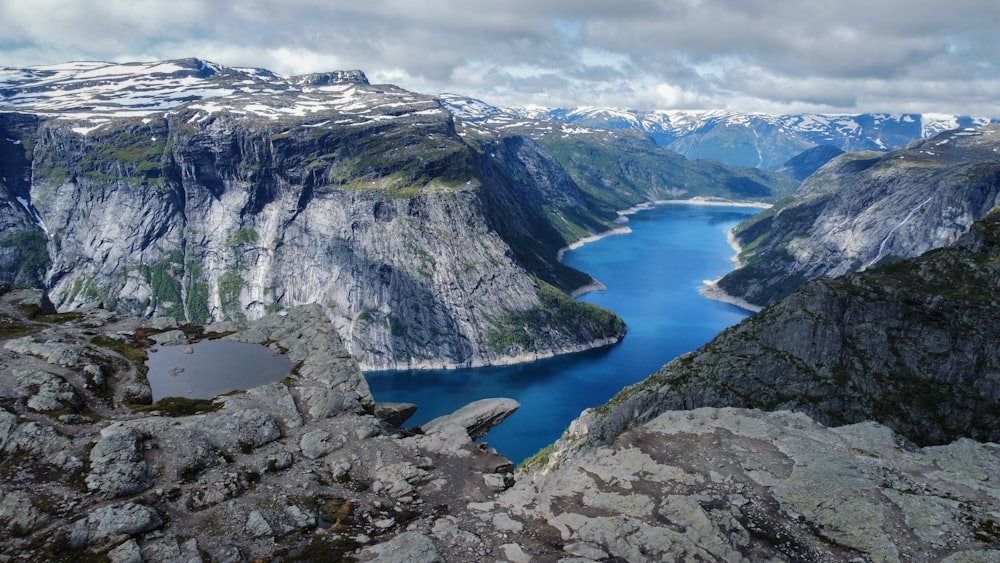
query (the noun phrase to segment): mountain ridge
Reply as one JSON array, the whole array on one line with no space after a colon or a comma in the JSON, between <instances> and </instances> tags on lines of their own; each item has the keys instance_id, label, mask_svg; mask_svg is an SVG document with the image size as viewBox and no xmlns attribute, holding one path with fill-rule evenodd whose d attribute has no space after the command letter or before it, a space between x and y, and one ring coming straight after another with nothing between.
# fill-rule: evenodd
<instances>
[{"instance_id":1,"label":"mountain ridge","mask_svg":"<svg viewBox=\"0 0 1000 563\"><path fill-rule=\"evenodd\" d=\"M518 119L550 121L571 126L613 130L634 129L648 134L661 146L675 151L691 159L710 159L732 165L776 169L804 150L821 145L833 145L843 151L888 150L921 138L928 138L947 130L999 122L997 118L936 114L906 114L874 113L850 115L844 114L786 114L746 113L727 110L637 110L591 106L571 108L520 107L504 108L492 106L485 102L456 95L443 94L439 97L447 108L460 118L477 123Z\"/></svg>"},{"instance_id":2,"label":"mountain ridge","mask_svg":"<svg viewBox=\"0 0 1000 563\"><path fill-rule=\"evenodd\" d=\"M612 344L624 334L624 325L612 313L570 300L567 294L595 281L559 261L559 250L578 240L614 228L618 210L673 194L698 197L721 179L712 196L774 200L795 187L785 176L695 163L653 145L642 133L624 131L638 140L609 132L612 152L623 156L604 174L618 183L608 190L589 180L586 163L552 157L553 140L542 143L523 131L463 122L444 109L437 98L367 81L362 71L344 71L285 78L257 69L231 69L196 59L128 64L83 63L0 71L0 147L10 172L0 180L9 203L0 242L0 259L10 264L8 281L44 286L61 309L99 305L137 316L168 316L193 322L259 316L283 307L320 301L351 351L366 369L468 367L531 360ZM637 161L626 150L634 142L646 143L641 162L656 168L656 175L634 175ZM603 136L576 139L587 151L606 142Z\"/></svg>"},{"instance_id":3,"label":"mountain ridge","mask_svg":"<svg viewBox=\"0 0 1000 563\"><path fill-rule=\"evenodd\" d=\"M742 266L723 276L717 285L732 295L758 305L772 304L810 278L836 276L897 258L914 257L933 248L951 245L1000 201L1000 127L991 125L951 131L886 152L848 153L835 158L808 178L797 191L765 212L737 226L732 233L741 250L738 258Z\"/></svg>"},{"instance_id":4,"label":"mountain ridge","mask_svg":"<svg viewBox=\"0 0 1000 563\"><path fill-rule=\"evenodd\" d=\"M956 244L858 273L807 283L794 294L585 414L557 444L527 461L516 476L507 459L473 440L518 406L504 399L479 402L422 428L399 428L416 406L375 404L357 359L431 362L479 346L481 360L594 343L597 328L621 334L612 314L580 313L562 291L587 276L558 266L559 246L589 230L602 230L621 203L695 193L706 177L777 200L784 188L761 170L697 164L656 147L644 132L596 130L571 124L462 124L432 98L358 82L336 86L328 102L318 92L266 92L231 105L191 99L166 114L81 120L0 111L0 273L56 280L54 298L76 309L58 314L44 293L0 283L0 543L29 560L996 560L1000 448L956 436L992 439L999 434L1000 210L951 232ZM152 401L141 361L151 343L190 343L205 336L259 344L288 355L297 368L282 381L207 401ZM957 131L909 151L839 156L819 173L852 175L960 165L964 153L993 134ZM230 319L205 327L167 319L132 319L95 305L129 300L150 315L220 308ZM818 200L831 188L813 184L802 193ZM768 216L792 219L794 209L780 206ZM607 182L615 189L600 199L594 188ZM672 170L685 171L681 184L667 183ZM669 161L655 175L641 165ZM741 402L777 412L727 407Z\"/></svg>"}]
</instances>

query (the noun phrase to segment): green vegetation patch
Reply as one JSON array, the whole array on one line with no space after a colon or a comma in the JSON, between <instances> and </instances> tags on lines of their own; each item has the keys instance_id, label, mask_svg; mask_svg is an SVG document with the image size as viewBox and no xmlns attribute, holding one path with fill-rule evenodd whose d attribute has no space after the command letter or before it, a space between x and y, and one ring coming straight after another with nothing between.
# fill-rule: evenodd
<instances>
[{"instance_id":1,"label":"green vegetation patch","mask_svg":"<svg viewBox=\"0 0 1000 563\"><path fill-rule=\"evenodd\" d=\"M248 227L242 227L228 236L226 240L226 245L231 248L235 248L246 245L255 245L259 240L259 233L252 227L246 226Z\"/></svg>"},{"instance_id":2,"label":"green vegetation patch","mask_svg":"<svg viewBox=\"0 0 1000 563\"><path fill-rule=\"evenodd\" d=\"M549 444L531 456L522 461L517 468L517 472L526 472L540 469L546 466L552 453L555 451L555 444Z\"/></svg>"},{"instance_id":3,"label":"green vegetation patch","mask_svg":"<svg viewBox=\"0 0 1000 563\"><path fill-rule=\"evenodd\" d=\"M151 266L141 265L140 269L146 281L150 285L152 292L152 300L151 305L158 308L161 315L181 320L185 319L182 297L181 277L183 279L183 256L181 250L177 249L172 251L162 259Z\"/></svg>"},{"instance_id":4,"label":"green vegetation patch","mask_svg":"<svg viewBox=\"0 0 1000 563\"><path fill-rule=\"evenodd\" d=\"M183 397L167 397L148 405L132 406L132 409L139 412L148 412L157 411L166 416L177 417L188 416L202 413L218 411L224 405L220 402L215 402L210 399L195 399Z\"/></svg>"},{"instance_id":5,"label":"green vegetation patch","mask_svg":"<svg viewBox=\"0 0 1000 563\"><path fill-rule=\"evenodd\" d=\"M153 179L160 176L163 166L163 159L167 149L167 132L153 129L147 126L139 127L132 125L126 126L94 137L94 143L89 149L81 162L81 167L84 175L99 180L112 180L124 177Z\"/></svg>"},{"instance_id":6,"label":"green vegetation patch","mask_svg":"<svg viewBox=\"0 0 1000 563\"><path fill-rule=\"evenodd\" d=\"M123 340L116 339L105 335L96 335L91 340L93 345L115 352L138 366L145 367L145 363L148 358L147 352L141 347Z\"/></svg>"},{"instance_id":7,"label":"green vegetation patch","mask_svg":"<svg viewBox=\"0 0 1000 563\"><path fill-rule=\"evenodd\" d=\"M33 334L42 328L37 325L23 322L21 319L6 315L0 315L0 338L17 338Z\"/></svg>"},{"instance_id":8,"label":"green vegetation patch","mask_svg":"<svg viewBox=\"0 0 1000 563\"><path fill-rule=\"evenodd\" d=\"M42 279L51 262L47 247L47 237L42 231L33 229L16 233L0 239L0 247L18 249L19 253L16 269L15 283L34 286L41 286Z\"/></svg>"},{"instance_id":9,"label":"green vegetation patch","mask_svg":"<svg viewBox=\"0 0 1000 563\"><path fill-rule=\"evenodd\" d=\"M246 286L246 282L238 272L233 271L229 271L222 274L219 278L218 283L218 287L220 303L224 311L233 315L239 316L239 296L242 290Z\"/></svg>"},{"instance_id":10,"label":"green vegetation patch","mask_svg":"<svg viewBox=\"0 0 1000 563\"><path fill-rule=\"evenodd\" d=\"M495 322L487 334L486 344L489 349L497 354L522 352L534 350L534 340L553 328L565 330L575 335L582 341L595 341L622 336L626 328L623 320L611 311L589 303L574 300L556 287L541 280L537 280L540 305L524 312L507 315L501 322Z\"/></svg>"}]
</instances>

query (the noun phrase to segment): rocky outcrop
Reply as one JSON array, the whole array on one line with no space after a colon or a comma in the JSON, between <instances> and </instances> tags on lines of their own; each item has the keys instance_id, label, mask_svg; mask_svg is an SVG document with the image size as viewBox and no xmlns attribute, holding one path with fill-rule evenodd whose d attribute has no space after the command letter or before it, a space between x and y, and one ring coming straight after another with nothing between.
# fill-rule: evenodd
<instances>
[{"instance_id":1,"label":"rocky outcrop","mask_svg":"<svg viewBox=\"0 0 1000 563\"><path fill-rule=\"evenodd\" d=\"M516 411L521 406L518 402L511 399L483 399L469 404L450 414L436 418L422 425L424 433L432 433L440 431L448 426L457 426L465 430L473 440L478 440Z\"/></svg>"},{"instance_id":2,"label":"rocky outcrop","mask_svg":"<svg viewBox=\"0 0 1000 563\"><path fill-rule=\"evenodd\" d=\"M828 429L799 413L704 408L684 412L669 412L625 432L599 448L551 459L545 471L530 473L482 510L483 517L509 513L513 519L534 527L537 539L561 548L562 556L599 560L652 561L710 560L731 561L904 561L908 560L983 561L999 556L995 511L1000 501L993 483L1000 475L1000 447L961 440L950 445L916 449L879 424L867 423ZM524 551L537 558L548 552L524 541Z\"/></svg>"},{"instance_id":3,"label":"rocky outcrop","mask_svg":"<svg viewBox=\"0 0 1000 563\"><path fill-rule=\"evenodd\" d=\"M480 401L419 428L405 430L387 422L413 406L377 407L358 368L318 306L303 306L245 323L225 322L203 328L167 321L114 318L99 310L27 318L11 292L0 297L0 313L20 336L0 348L0 549L9 560L207 561L300 560L419 561L670 560L684 557L735 560L907 560L921 556L953 561L996 558L998 497L992 483L1000 478L1000 449L968 440L920 449L876 423L829 429L800 414L721 409L669 412L589 447L552 449L526 462L516 480L509 460L475 440L518 407L505 398ZM150 405L135 405L123 389L142 383L142 344L174 330L173 339L220 337L269 345L296 358L299 369L285 380L190 405L166 400ZM49 373L84 403L76 417L30 407L23 374ZM87 375L98 365L102 383ZM994 244L983 238L975 248Z\"/></svg>"},{"instance_id":4,"label":"rocky outcrop","mask_svg":"<svg viewBox=\"0 0 1000 563\"><path fill-rule=\"evenodd\" d=\"M811 176L790 198L734 228L733 234L741 251L738 257L740 267L719 280L718 286L732 295L758 305L774 304L808 279L837 276L901 258L918 256L931 249L951 245L1000 201L1000 164L996 152L1000 147L1000 125L950 131L887 153L850 153L835 159Z\"/></svg>"},{"instance_id":5,"label":"rocky outcrop","mask_svg":"<svg viewBox=\"0 0 1000 563\"><path fill-rule=\"evenodd\" d=\"M60 560L90 555L118 561L197 560L202 557L240 562L271 555L310 557L309 553L353 553L368 545L372 549L358 556L396 557L395 543L404 542L413 554L457 553L432 541L431 529L457 498L481 501L509 485L511 461L474 443L468 432L480 436L517 406L506 400L486 401L473 417L468 409L455 414L448 425L465 435L445 451L423 449L420 438L372 415L375 403L360 370L318 305L298 307L245 323L225 322L203 329L171 322L108 318L103 310L28 318L20 307L23 292L10 292L0 298L0 313L11 321L4 329L26 334L0 347L0 489L1 552L33 560ZM148 406L134 404L122 389L142 381L140 342L156 342L156 335L170 333L173 340L215 336L268 345L289 355L298 368L283 381L185 406L169 399ZM48 386L55 397L80 399L79 416L68 420L63 412L35 407ZM103 383L98 387L83 367L100 366ZM417 522L427 522L424 530L392 539ZM476 554L492 548L478 539ZM392 412L413 411L404 405Z\"/></svg>"}]
</instances>

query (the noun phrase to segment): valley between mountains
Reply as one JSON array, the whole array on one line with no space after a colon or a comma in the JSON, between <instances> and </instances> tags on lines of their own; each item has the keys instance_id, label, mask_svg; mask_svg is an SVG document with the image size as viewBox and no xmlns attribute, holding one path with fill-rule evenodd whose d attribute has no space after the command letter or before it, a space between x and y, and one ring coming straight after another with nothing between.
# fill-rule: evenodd
<instances>
[{"instance_id":1,"label":"valley between mountains","mask_svg":"<svg viewBox=\"0 0 1000 563\"><path fill-rule=\"evenodd\" d=\"M0 70L0 528L0 561L759 561L991 561L1000 559L1000 364L996 348L1000 299L1000 127L978 118L713 115L497 108L456 95L428 96L369 82L359 70L293 77L187 59L133 64L83 63ZM559 262L561 248L615 227L621 210L650 202L693 197L774 204L733 231L740 267L717 282L717 288L765 309L576 419L560 439L517 467L479 440L520 406L507 398L483 400L416 428L405 425L417 405L376 403L362 370L498 365L615 344L628 330L614 313L568 297L596 280ZM206 337L258 344L288 356L295 368L279 382L204 400L152 399L143 359L158 345L193 343ZM692 156L722 154L745 132L777 124L767 146L794 154L780 158L754 145L758 161L725 163L687 158L664 147L688 147Z\"/></svg>"}]
</instances>

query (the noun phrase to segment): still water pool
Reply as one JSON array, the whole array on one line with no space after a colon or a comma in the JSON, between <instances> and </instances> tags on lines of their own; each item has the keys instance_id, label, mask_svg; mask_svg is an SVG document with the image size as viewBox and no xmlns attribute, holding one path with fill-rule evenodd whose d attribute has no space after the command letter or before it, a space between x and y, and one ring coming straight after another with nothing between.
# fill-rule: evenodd
<instances>
[{"instance_id":1,"label":"still water pool","mask_svg":"<svg viewBox=\"0 0 1000 563\"><path fill-rule=\"evenodd\" d=\"M292 364L288 358L262 345L232 342L221 340L205 340L191 345L157 346L150 350L146 364L149 370L147 375L155 402L165 397L183 397L197 399L209 399L234 390L243 390L280 380L291 372Z\"/></svg>"},{"instance_id":2,"label":"still water pool","mask_svg":"<svg viewBox=\"0 0 1000 563\"><path fill-rule=\"evenodd\" d=\"M734 225L760 211L754 208L687 205L663 205L631 215L628 225L633 232L596 241L565 254L564 262L593 276L607 286L607 291L589 293L580 299L603 306L619 314L628 325L628 334L618 346L514 366L491 368L381 372L365 374L377 401L418 403L419 409L406 425L418 425L453 411L474 400L491 397L509 397L520 401L522 408L486 436L486 441L517 463L557 439L572 420L585 408L601 405L623 387L642 380L675 357L703 345L722 330L749 315L737 307L703 298L697 291L703 280L714 279L731 270L732 250L726 242L727 233Z\"/></svg>"}]
</instances>

